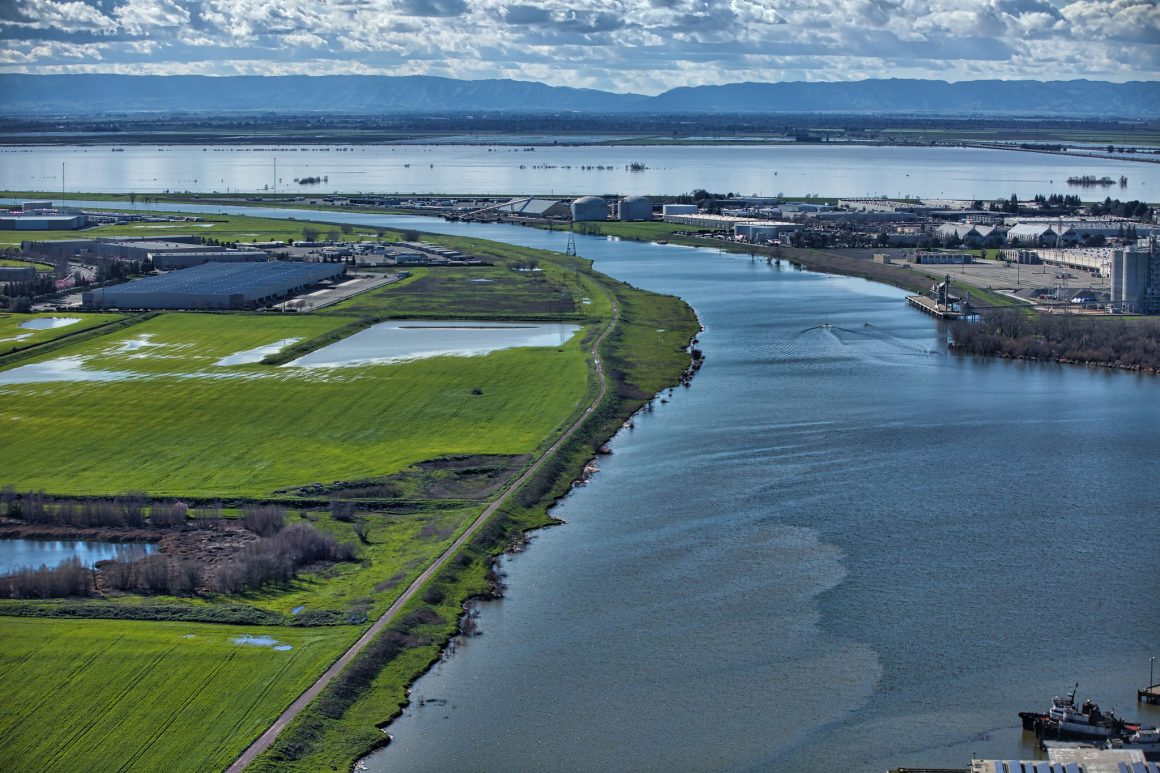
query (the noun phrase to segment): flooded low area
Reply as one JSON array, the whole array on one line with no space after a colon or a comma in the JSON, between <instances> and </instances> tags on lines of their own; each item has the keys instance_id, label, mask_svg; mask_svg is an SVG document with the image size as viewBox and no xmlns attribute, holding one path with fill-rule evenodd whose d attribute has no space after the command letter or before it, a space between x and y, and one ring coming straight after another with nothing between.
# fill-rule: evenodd
<instances>
[{"instance_id":1,"label":"flooded low area","mask_svg":"<svg viewBox=\"0 0 1160 773\"><path fill-rule=\"evenodd\" d=\"M285 338L271 344L261 346L233 354L218 360L215 365L225 367L246 364L253 364L261 362L265 357L278 353L283 349L296 343L302 339L298 338Z\"/></svg>"},{"instance_id":2,"label":"flooded low area","mask_svg":"<svg viewBox=\"0 0 1160 773\"><path fill-rule=\"evenodd\" d=\"M483 355L497 350L519 347L545 347L562 346L580 329L576 325L552 323L510 323L498 322L406 320L381 323L288 363L290 367L333 367L361 364L393 362L441 356L468 356Z\"/></svg>"},{"instance_id":3,"label":"flooded low area","mask_svg":"<svg viewBox=\"0 0 1160 773\"><path fill-rule=\"evenodd\" d=\"M0 371L0 386L54 382L111 381L121 380L140 375L129 371L115 371L84 368L87 357L79 356L68 356L45 361L23 365Z\"/></svg>"},{"instance_id":4,"label":"flooded low area","mask_svg":"<svg viewBox=\"0 0 1160 773\"><path fill-rule=\"evenodd\" d=\"M157 547L147 543L117 543L94 541L68 540L0 539L0 575L7 574L23 568L54 567L76 556L85 566L92 566L101 561L126 557L138 557L154 552Z\"/></svg>"},{"instance_id":5,"label":"flooded low area","mask_svg":"<svg viewBox=\"0 0 1160 773\"><path fill-rule=\"evenodd\" d=\"M50 330L65 327L83 321L79 318L71 317L45 317L28 320L20 324L19 327L30 330Z\"/></svg>"},{"instance_id":6,"label":"flooded low area","mask_svg":"<svg viewBox=\"0 0 1160 773\"><path fill-rule=\"evenodd\" d=\"M284 644L280 643L270 635L261 635L257 636L246 634L233 639L233 643L244 646L268 647L276 651L288 651L292 649L292 645Z\"/></svg>"}]
</instances>

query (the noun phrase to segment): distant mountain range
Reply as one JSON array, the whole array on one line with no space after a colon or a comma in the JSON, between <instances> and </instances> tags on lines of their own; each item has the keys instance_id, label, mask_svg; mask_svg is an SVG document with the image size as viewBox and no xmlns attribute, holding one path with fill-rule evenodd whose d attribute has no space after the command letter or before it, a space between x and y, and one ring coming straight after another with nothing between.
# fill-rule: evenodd
<instances>
[{"instance_id":1,"label":"distant mountain range","mask_svg":"<svg viewBox=\"0 0 1160 773\"><path fill-rule=\"evenodd\" d=\"M469 114L479 112L561 113L767 113L918 114L954 116L1003 115L1144 118L1160 117L1160 82L1038 81L972 81L949 83L943 81L888 79L841 82L744 83L676 88L656 96L616 93L510 80L459 80L426 76L391 77L387 76L136 76L99 74L47 75L0 74L0 114L9 117L21 115L204 111L257 111L283 113L336 112L366 114L413 113Z\"/></svg>"}]
</instances>

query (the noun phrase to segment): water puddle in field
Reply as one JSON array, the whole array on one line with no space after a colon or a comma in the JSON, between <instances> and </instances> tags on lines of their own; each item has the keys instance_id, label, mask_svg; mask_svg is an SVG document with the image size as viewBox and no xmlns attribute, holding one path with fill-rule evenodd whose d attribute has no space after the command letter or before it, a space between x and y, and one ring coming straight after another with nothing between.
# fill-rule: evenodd
<instances>
[{"instance_id":1,"label":"water puddle in field","mask_svg":"<svg viewBox=\"0 0 1160 773\"><path fill-rule=\"evenodd\" d=\"M139 351L146 348L159 346L161 345L151 340L153 335L147 333L122 341L118 343L115 352L119 354Z\"/></svg>"},{"instance_id":2,"label":"water puddle in field","mask_svg":"<svg viewBox=\"0 0 1160 773\"><path fill-rule=\"evenodd\" d=\"M579 329L577 325L556 323L512 323L496 322L405 320L380 323L288 363L286 367L322 368L361 364L395 362L441 356L477 356L503 349L519 347L555 347L565 344Z\"/></svg>"},{"instance_id":3,"label":"water puddle in field","mask_svg":"<svg viewBox=\"0 0 1160 773\"><path fill-rule=\"evenodd\" d=\"M68 326L82 321L81 318L61 317L47 317L28 320L19 325L20 328L31 330L46 330L55 329Z\"/></svg>"},{"instance_id":4,"label":"water puddle in field","mask_svg":"<svg viewBox=\"0 0 1160 773\"><path fill-rule=\"evenodd\" d=\"M0 576L22 569L34 569L42 566L55 567L72 558L77 558L83 566L91 567L100 561L115 559L122 560L134 560L155 551L157 546L146 543L116 543L96 541L73 540L0 539Z\"/></svg>"},{"instance_id":5,"label":"water puddle in field","mask_svg":"<svg viewBox=\"0 0 1160 773\"><path fill-rule=\"evenodd\" d=\"M246 646L269 647L277 651L288 651L292 649L292 645L284 644L280 644L277 640L270 636L266 635L255 636L251 635L242 635L231 640L236 644Z\"/></svg>"},{"instance_id":6,"label":"water puddle in field","mask_svg":"<svg viewBox=\"0 0 1160 773\"><path fill-rule=\"evenodd\" d=\"M282 339L276 342L232 354L217 361L216 366L228 366L258 363L267 356L278 353L283 349L298 342L303 339L295 337Z\"/></svg>"},{"instance_id":7,"label":"water puddle in field","mask_svg":"<svg viewBox=\"0 0 1160 773\"><path fill-rule=\"evenodd\" d=\"M118 381L140 376L141 374L126 371L88 370L83 367L87 358L82 356L68 356L47 361L19 366L0 372L0 386L51 382Z\"/></svg>"},{"instance_id":8,"label":"water puddle in field","mask_svg":"<svg viewBox=\"0 0 1160 773\"><path fill-rule=\"evenodd\" d=\"M24 334L20 334L10 337L4 338L0 338L0 342L16 342L24 340L30 338L32 335L32 333L26 333Z\"/></svg>"}]
</instances>

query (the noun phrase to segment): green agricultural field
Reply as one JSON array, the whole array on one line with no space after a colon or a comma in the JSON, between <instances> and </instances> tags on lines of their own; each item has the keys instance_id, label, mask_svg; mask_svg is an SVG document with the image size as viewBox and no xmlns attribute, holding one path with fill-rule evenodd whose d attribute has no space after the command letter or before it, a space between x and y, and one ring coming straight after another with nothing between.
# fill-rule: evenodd
<instances>
[{"instance_id":1,"label":"green agricultural field","mask_svg":"<svg viewBox=\"0 0 1160 773\"><path fill-rule=\"evenodd\" d=\"M358 634L353 627L301 629L247 627L180 623L4 618L0 634L0 769L206 771L224 769ZM293 649L279 652L267 646L239 645L233 639L245 636L268 636Z\"/></svg>"},{"instance_id":2,"label":"green agricultural field","mask_svg":"<svg viewBox=\"0 0 1160 773\"><path fill-rule=\"evenodd\" d=\"M113 314L21 314L0 312L0 356L17 349L22 349L33 345L37 345L122 319L125 315ZM79 321L60 328L41 330L31 330L20 326L32 320L53 317L66 317L79 319Z\"/></svg>"},{"instance_id":3,"label":"green agricultural field","mask_svg":"<svg viewBox=\"0 0 1160 773\"><path fill-rule=\"evenodd\" d=\"M51 267L41 263L10 259L0 259L0 267L33 267L36 271L49 272L53 271Z\"/></svg>"},{"instance_id":4,"label":"green agricultural field","mask_svg":"<svg viewBox=\"0 0 1160 773\"><path fill-rule=\"evenodd\" d=\"M53 240L102 237L144 236L160 238L169 235L195 235L224 242L253 242L301 240L305 238L304 231L310 229L325 237L332 231L344 239L376 240L381 231L388 240L398 239L397 234L381 229L356 226L351 228L350 233L344 233L340 226L300 221L290 221L250 216L218 215L202 215L199 221L180 221L161 223L130 223L99 226L78 231L32 231L4 232L0 237L0 246L16 246L23 240ZM151 212L160 215L169 213Z\"/></svg>"},{"instance_id":5,"label":"green agricultural field","mask_svg":"<svg viewBox=\"0 0 1160 773\"><path fill-rule=\"evenodd\" d=\"M369 478L395 472L410 464L451 454L523 454L536 450L570 418L589 389L589 372L579 335L557 348L519 348L477 357L441 357L402 363L311 369L253 364L218 366L217 359L287 339L312 337L349 321L340 317L166 314L126 329L19 364L20 369L69 358L83 370L127 375L117 380L0 384L0 445L23 450L0 461L0 482L22 489L81 495L143 490L157 496L208 497L267 496L275 490L316 482ZM0 372L0 382L13 379L13 368Z\"/></svg>"}]
</instances>

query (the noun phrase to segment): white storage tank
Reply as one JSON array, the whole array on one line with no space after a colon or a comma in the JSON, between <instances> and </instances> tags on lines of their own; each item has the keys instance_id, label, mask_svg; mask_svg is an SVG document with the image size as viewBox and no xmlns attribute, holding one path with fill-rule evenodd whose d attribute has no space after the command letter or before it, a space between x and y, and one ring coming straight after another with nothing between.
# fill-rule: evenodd
<instances>
[{"instance_id":1,"label":"white storage tank","mask_svg":"<svg viewBox=\"0 0 1160 773\"><path fill-rule=\"evenodd\" d=\"M647 221L652 219L653 208L651 200L642 196L628 196L621 200L619 207L619 220L624 221Z\"/></svg>"},{"instance_id":2,"label":"white storage tank","mask_svg":"<svg viewBox=\"0 0 1160 773\"><path fill-rule=\"evenodd\" d=\"M604 199L594 196L585 196L573 201L571 206L572 220L576 222L595 221L603 221L608 219L608 206Z\"/></svg>"}]
</instances>

